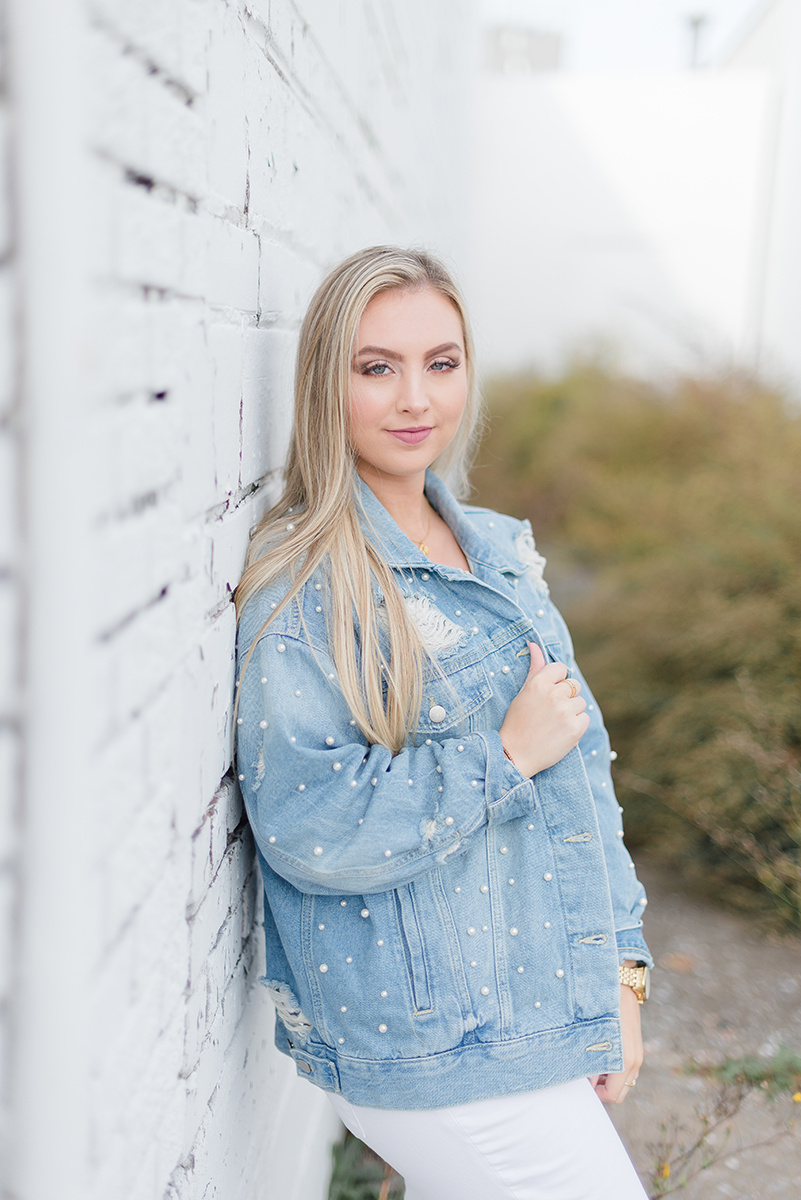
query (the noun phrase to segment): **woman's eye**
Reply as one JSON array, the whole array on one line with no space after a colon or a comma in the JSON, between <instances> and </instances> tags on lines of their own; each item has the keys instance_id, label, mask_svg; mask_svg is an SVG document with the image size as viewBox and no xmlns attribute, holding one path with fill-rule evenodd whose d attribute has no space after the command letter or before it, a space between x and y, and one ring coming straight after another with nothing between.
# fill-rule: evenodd
<instances>
[{"instance_id":1,"label":"woman's eye","mask_svg":"<svg viewBox=\"0 0 801 1200\"><path fill-rule=\"evenodd\" d=\"M430 369L441 372L459 367L459 362L451 359L442 359L433 361Z\"/></svg>"},{"instance_id":2,"label":"woman's eye","mask_svg":"<svg viewBox=\"0 0 801 1200\"><path fill-rule=\"evenodd\" d=\"M383 376L391 370L388 364L384 363L369 364L362 373L377 376Z\"/></svg>"}]
</instances>

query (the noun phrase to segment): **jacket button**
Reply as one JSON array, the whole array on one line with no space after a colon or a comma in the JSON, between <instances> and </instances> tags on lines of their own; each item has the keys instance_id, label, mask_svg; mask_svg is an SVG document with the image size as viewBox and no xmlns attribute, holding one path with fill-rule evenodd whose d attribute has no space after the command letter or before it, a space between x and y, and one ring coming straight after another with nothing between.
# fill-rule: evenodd
<instances>
[{"instance_id":1,"label":"jacket button","mask_svg":"<svg viewBox=\"0 0 801 1200\"><path fill-rule=\"evenodd\" d=\"M305 1073L309 1074L313 1072L313 1068L310 1063L309 1063L304 1060L297 1060L297 1066L299 1070Z\"/></svg>"},{"instance_id":2,"label":"jacket button","mask_svg":"<svg viewBox=\"0 0 801 1200\"><path fill-rule=\"evenodd\" d=\"M446 709L441 705L437 704L432 706L429 712L429 719L434 723L438 724L444 721L447 715Z\"/></svg>"},{"instance_id":3,"label":"jacket button","mask_svg":"<svg viewBox=\"0 0 801 1200\"><path fill-rule=\"evenodd\" d=\"M482 995L485 996L489 995L490 990L488 986L483 986L480 990Z\"/></svg>"}]
</instances>

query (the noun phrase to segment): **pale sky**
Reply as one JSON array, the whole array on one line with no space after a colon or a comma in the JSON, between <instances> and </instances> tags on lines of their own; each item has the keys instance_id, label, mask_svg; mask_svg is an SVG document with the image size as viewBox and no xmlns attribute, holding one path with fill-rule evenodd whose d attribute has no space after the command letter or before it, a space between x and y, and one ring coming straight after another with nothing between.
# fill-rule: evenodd
<instances>
[{"instance_id":1,"label":"pale sky","mask_svg":"<svg viewBox=\"0 0 801 1200\"><path fill-rule=\"evenodd\" d=\"M699 48L700 65L712 65L759 13L769 8L772 0L478 0L484 23L519 25L563 34L563 68L572 71L611 71L674 70L689 66L691 51L690 16L707 16L707 21L701 30Z\"/></svg>"}]
</instances>

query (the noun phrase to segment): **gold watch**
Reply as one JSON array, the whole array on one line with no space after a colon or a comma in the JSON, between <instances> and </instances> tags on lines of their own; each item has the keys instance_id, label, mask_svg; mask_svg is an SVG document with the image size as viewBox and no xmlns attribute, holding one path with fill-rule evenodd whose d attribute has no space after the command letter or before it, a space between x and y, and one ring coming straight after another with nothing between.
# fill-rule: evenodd
<instances>
[{"instance_id":1,"label":"gold watch","mask_svg":"<svg viewBox=\"0 0 801 1200\"><path fill-rule=\"evenodd\" d=\"M650 972L648 967L644 965L634 966L619 966L619 975L620 983L632 988L640 1005L649 998L650 990Z\"/></svg>"}]
</instances>

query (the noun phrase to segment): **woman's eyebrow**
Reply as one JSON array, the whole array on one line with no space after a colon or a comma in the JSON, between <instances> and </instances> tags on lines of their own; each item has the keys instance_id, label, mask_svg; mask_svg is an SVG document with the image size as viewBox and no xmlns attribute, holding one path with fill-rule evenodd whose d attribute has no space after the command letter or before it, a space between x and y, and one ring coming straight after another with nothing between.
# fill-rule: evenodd
<instances>
[{"instance_id":1,"label":"woman's eyebrow","mask_svg":"<svg viewBox=\"0 0 801 1200\"><path fill-rule=\"evenodd\" d=\"M397 351L383 347L368 345L358 350L357 357L361 357L367 355L378 355L401 362L405 361L405 357ZM455 350L461 352L462 348L458 343L452 342L448 342L436 347L426 352L423 357L426 358L432 357L442 353Z\"/></svg>"}]
</instances>

